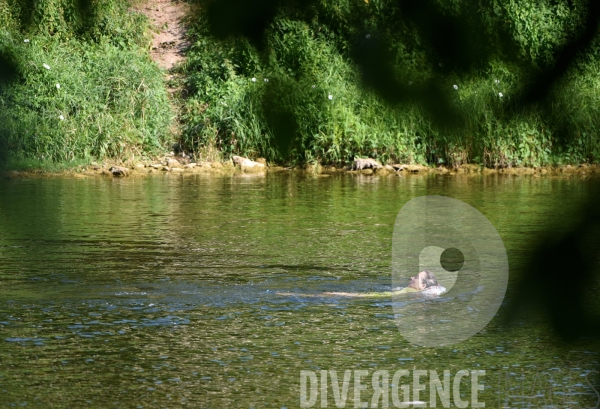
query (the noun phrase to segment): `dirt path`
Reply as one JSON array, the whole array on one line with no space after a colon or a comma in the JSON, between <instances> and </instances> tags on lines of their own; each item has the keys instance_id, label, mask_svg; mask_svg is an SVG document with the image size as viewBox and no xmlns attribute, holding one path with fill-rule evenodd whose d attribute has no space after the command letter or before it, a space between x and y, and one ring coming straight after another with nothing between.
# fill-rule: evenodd
<instances>
[{"instance_id":1,"label":"dirt path","mask_svg":"<svg viewBox=\"0 0 600 409\"><path fill-rule=\"evenodd\" d=\"M165 84L170 96L170 102L176 118L172 123L171 132L174 141L178 141L181 136L181 125L180 121L181 103L179 96L181 89L180 81L176 80L182 76L170 71L185 58L184 50L190 45L186 35L187 31L185 19L189 12L189 6L185 1L177 0L133 0L134 4L132 8L136 11L146 15L151 22L153 35L150 55L160 68L166 70L165 77Z\"/></svg>"},{"instance_id":2,"label":"dirt path","mask_svg":"<svg viewBox=\"0 0 600 409\"><path fill-rule=\"evenodd\" d=\"M184 50L189 44L186 37L186 33L187 29L184 23L184 19L188 11L188 6L184 1L170 0L149 0L136 7L137 11L141 12L148 16L155 28L151 51L151 58L162 68L168 70L172 68L179 62L184 59Z\"/></svg>"}]
</instances>

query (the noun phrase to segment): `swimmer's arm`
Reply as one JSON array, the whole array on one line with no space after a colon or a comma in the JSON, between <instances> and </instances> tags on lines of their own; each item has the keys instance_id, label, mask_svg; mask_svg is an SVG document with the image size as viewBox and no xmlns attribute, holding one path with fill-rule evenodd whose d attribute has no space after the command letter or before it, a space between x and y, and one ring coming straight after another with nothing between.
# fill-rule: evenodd
<instances>
[{"instance_id":1,"label":"swimmer's arm","mask_svg":"<svg viewBox=\"0 0 600 409\"><path fill-rule=\"evenodd\" d=\"M408 287L403 288L397 288L392 291L380 292L359 293L341 292L326 292L318 294L303 294L284 292L279 292L275 294L285 296L296 296L313 298L317 298L331 296L343 297L356 298L383 298L390 297L393 295L417 292L419 292L418 290Z\"/></svg>"}]
</instances>

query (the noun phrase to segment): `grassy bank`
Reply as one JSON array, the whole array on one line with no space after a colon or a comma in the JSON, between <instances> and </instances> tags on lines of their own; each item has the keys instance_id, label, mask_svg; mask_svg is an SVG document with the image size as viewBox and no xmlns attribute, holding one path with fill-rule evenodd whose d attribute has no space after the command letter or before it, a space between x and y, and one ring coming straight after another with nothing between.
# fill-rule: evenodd
<instances>
[{"instance_id":1,"label":"grassy bank","mask_svg":"<svg viewBox=\"0 0 600 409\"><path fill-rule=\"evenodd\" d=\"M444 56L425 46L420 31L410 26L396 27L403 18L394 1L328 1L313 1L310 8L301 13L296 9L280 9L265 34L263 51L240 36L219 41L211 34L208 13L213 2L200 1L191 32L193 45L183 70L188 90L183 118L185 143L194 150L206 145L216 147L224 153L266 158L274 162L294 164L316 162L337 165L348 164L355 157L372 157L384 162L456 166L466 163L482 164L488 167L538 166L597 162L600 158L600 42L596 40L592 47L549 93L548 102L525 106L515 103L541 68L550 65L566 39L578 35L577 29L585 15L585 1L524 2L493 2L477 11L484 16L481 31L510 37L514 49L507 51L502 39L485 46L486 58L465 69L446 68ZM453 126L440 125L433 121L426 106L409 101L389 103L361 82L361 71L351 57L352 40L372 37L384 38L389 48L381 52L387 53L396 77L404 84L406 93L426 91L426 85L435 82L451 105ZM454 16L467 26L471 2L454 1L455 10L440 4L436 14Z\"/></svg>"},{"instance_id":2,"label":"grassy bank","mask_svg":"<svg viewBox=\"0 0 600 409\"><path fill-rule=\"evenodd\" d=\"M1 66L0 91L0 153L2 161L10 166L21 164L36 164L47 167L57 163L67 163L94 159L142 157L164 151L169 141L172 113L161 72L148 56L147 20L144 16L129 11L125 2L106 0L95 2L83 10L77 7L81 3L74 0L46 0L34 3L0 0L0 62Z\"/></svg>"},{"instance_id":3,"label":"grassy bank","mask_svg":"<svg viewBox=\"0 0 600 409\"><path fill-rule=\"evenodd\" d=\"M280 165L322 164L340 167L350 164L355 157L371 157L383 162L456 167L467 163L499 168L548 166L600 162L600 42L597 38L541 102L523 105L520 99L533 79L554 63L564 43L578 35L588 0L498 1L476 6L470 1L426 2L428 24L454 19L469 41L448 50L432 47L425 30L405 19L406 12L393 0L339 1L313 0L303 9L283 3L269 24L260 47L241 36L218 39L212 34L209 15L212 5L227 1L193 0L189 34L193 44L173 86L182 88L176 120L162 74L148 56L149 28L146 16L130 11L128 3L115 0L54 0L30 1L0 0L0 164L11 169L47 168L52 170L106 159L113 162L142 160L170 152L174 119L182 130L181 145L200 160L228 159L232 154L267 160ZM409 96L395 99L373 90L374 81L356 61L362 43L375 63L388 64L399 94ZM437 95L446 102L443 124L432 113L431 99L420 98L432 90L432 84L440 90ZM474 60L469 52L472 42L483 57ZM478 40L470 31L486 33Z\"/></svg>"}]
</instances>

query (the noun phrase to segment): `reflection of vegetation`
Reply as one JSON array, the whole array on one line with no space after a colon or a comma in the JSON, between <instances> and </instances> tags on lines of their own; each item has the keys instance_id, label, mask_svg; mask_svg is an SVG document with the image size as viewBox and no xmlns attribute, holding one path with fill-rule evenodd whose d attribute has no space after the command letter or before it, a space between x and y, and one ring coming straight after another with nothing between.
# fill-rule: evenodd
<instances>
[{"instance_id":1,"label":"reflection of vegetation","mask_svg":"<svg viewBox=\"0 0 600 409\"><path fill-rule=\"evenodd\" d=\"M359 174L320 178L273 172L262 178L192 176L188 178L106 179L81 180L65 178L0 180L0 323L3 335L0 353L2 382L6 390L0 402L34 402L35 396L58 407L81 407L81 401L93 400L87 407L134 406L171 407L184 396L206 407L279 406L293 407L298 402L298 368L387 370L410 369L440 370L486 369L485 389L480 396L486 407L501 407L505 398L505 371L512 372L511 384L522 389L523 381L529 396L536 372L547 372L555 378L554 392L580 393L587 385L580 375L594 368L598 356L581 351L594 351L598 344L590 338L574 347L564 347L539 319L527 321L515 328L507 328L496 318L480 334L452 347L434 349L413 347L399 334L389 302L392 297L359 299L349 298L308 299L278 296L276 292L293 291L318 294L328 291L374 292L390 288L390 239L398 208L412 197L428 194L445 194L464 199L490 217L505 241L511 260L511 281L522 271L526 244L533 238L554 206L582 198L585 185L567 178L459 177L374 178ZM572 395L584 407L594 407L595 395ZM598 375L590 374L590 380L596 387ZM30 341L6 342L17 337ZM546 388L550 375L541 378Z\"/></svg>"},{"instance_id":2,"label":"reflection of vegetation","mask_svg":"<svg viewBox=\"0 0 600 409\"><path fill-rule=\"evenodd\" d=\"M335 2L315 0L300 6L293 2L257 0L249 1L229 0L217 2L198 0L202 6L192 29L194 41L185 70L191 95L187 100L186 137L188 145L213 144L230 153L298 161L348 162L355 156L371 156L385 161L460 164L466 162L484 163L490 167L595 161L600 157L600 144L594 136L600 123L598 89L600 85L596 8L589 1L498 1L486 3L458 0L452 2L383 0L358 2L346 0Z\"/></svg>"},{"instance_id":3,"label":"reflection of vegetation","mask_svg":"<svg viewBox=\"0 0 600 409\"><path fill-rule=\"evenodd\" d=\"M166 92L160 71L149 59L144 49L146 22L142 15L128 12L125 3L110 0L95 2L45 0L40 2L0 2L0 63L3 82L0 83L0 148L6 156L39 160L64 161L93 157L125 157L147 153L162 147L167 137L171 114Z\"/></svg>"},{"instance_id":4,"label":"reflection of vegetation","mask_svg":"<svg viewBox=\"0 0 600 409\"><path fill-rule=\"evenodd\" d=\"M598 248L600 233L600 211L598 207L600 192L597 186L593 186L587 201L577 208L565 211L575 223L569 226L553 226L539 237L539 241L527 268L528 274L523 277L520 287L520 293L516 303L512 307L512 316L525 307L537 307L542 314L548 316L561 337L571 340L590 336L598 338L600 334L600 312L597 301L597 296L600 283L600 262Z\"/></svg>"}]
</instances>

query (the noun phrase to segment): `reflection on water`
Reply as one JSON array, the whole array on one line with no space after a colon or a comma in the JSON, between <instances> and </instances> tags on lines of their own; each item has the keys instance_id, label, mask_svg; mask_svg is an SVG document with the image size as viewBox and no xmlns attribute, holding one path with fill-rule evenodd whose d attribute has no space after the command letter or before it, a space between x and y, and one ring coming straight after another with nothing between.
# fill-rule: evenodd
<instances>
[{"instance_id":1,"label":"reflection on water","mask_svg":"<svg viewBox=\"0 0 600 409\"><path fill-rule=\"evenodd\" d=\"M346 175L323 177L278 173L256 178L202 176L137 179L96 179L0 180L0 403L5 406L76 407L298 407L300 370L396 369L487 370L480 399L497 408L504 400L505 376L513 380L511 388L538 373L553 375L555 403L573 401L569 407L593 407L596 399L583 377L599 365L595 340L583 340L574 347L561 346L544 323L534 318L513 328L503 327L498 316L480 334L460 344L440 349L417 348L403 339L396 327L391 297L334 297L325 292L374 293L391 290L391 236L397 212L409 199L426 194L446 195L465 201L486 215L501 235L509 255L511 275L505 303L510 302L511 289L532 238L557 209L576 202L586 190L586 182L577 180L471 176L381 177ZM541 406L540 401L511 398L510 407ZM590 375L590 382L598 384L598 375Z\"/></svg>"}]
</instances>

